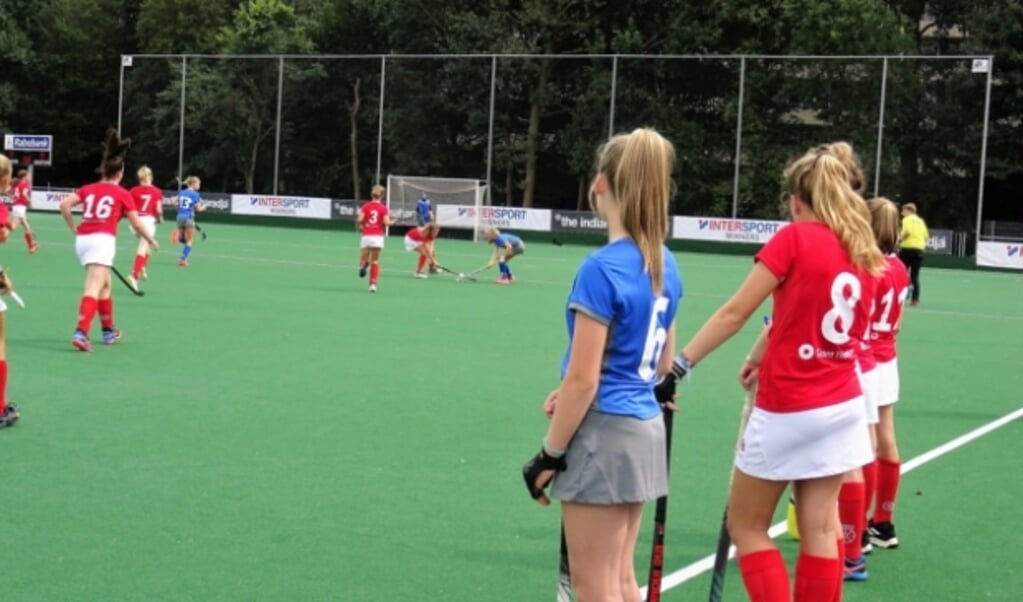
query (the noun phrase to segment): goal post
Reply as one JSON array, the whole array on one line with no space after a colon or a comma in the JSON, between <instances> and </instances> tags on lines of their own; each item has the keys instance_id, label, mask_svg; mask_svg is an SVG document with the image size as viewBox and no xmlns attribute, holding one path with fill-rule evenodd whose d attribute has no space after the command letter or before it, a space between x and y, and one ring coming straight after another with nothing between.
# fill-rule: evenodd
<instances>
[{"instance_id":1,"label":"goal post","mask_svg":"<svg viewBox=\"0 0 1023 602\"><path fill-rule=\"evenodd\" d=\"M386 204L392 217L402 225L414 226L418 224L416 209L418 201L423 198L430 200L436 220L442 228L471 229L473 241L478 241L480 237L481 210L486 196L486 185L478 179L390 175L387 179ZM447 206L445 210L456 218L450 219L442 218L438 209L442 206Z\"/></svg>"}]
</instances>

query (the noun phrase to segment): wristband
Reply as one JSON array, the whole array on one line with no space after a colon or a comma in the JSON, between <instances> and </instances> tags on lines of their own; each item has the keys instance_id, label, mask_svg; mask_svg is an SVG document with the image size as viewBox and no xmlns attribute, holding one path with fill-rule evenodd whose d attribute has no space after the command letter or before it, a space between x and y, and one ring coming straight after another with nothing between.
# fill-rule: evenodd
<instances>
[{"instance_id":1,"label":"wristband","mask_svg":"<svg viewBox=\"0 0 1023 602\"><path fill-rule=\"evenodd\" d=\"M681 352L674 357L672 368L672 372L675 376L677 380L681 381L692 369L694 366Z\"/></svg>"},{"instance_id":2,"label":"wristband","mask_svg":"<svg viewBox=\"0 0 1023 602\"><path fill-rule=\"evenodd\" d=\"M562 449L554 448L550 446L545 436L542 442L542 448L545 453L550 456L554 458L559 458L565 455L567 449Z\"/></svg>"}]
</instances>

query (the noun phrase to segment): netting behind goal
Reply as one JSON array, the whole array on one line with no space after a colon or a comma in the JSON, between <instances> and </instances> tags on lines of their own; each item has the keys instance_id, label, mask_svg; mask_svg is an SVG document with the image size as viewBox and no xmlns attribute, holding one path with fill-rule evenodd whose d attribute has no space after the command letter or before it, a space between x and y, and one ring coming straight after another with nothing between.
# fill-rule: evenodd
<instances>
[{"instance_id":1,"label":"netting behind goal","mask_svg":"<svg viewBox=\"0 0 1023 602\"><path fill-rule=\"evenodd\" d=\"M474 242L480 239L480 228L481 208L485 199L486 185L475 179L446 178L388 175L386 199L388 207L393 218L399 221L399 225L417 225L416 210L417 202L424 197L430 200L435 218L442 228L472 229Z\"/></svg>"}]
</instances>

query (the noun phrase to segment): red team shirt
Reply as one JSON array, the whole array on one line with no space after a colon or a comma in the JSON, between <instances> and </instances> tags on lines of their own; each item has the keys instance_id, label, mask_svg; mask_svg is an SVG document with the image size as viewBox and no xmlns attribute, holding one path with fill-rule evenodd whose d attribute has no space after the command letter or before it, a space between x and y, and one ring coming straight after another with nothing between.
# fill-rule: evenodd
<instances>
[{"instance_id":1,"label":"red team shirt","mask_svg":"<svg viewBox=\"0 0 1023 602\"><path fill-rule=\"evenodd\" d=\"M75 195L81 199L83 207L82 219L76 231L79 235L102 233L116 236L118 222L125 213L136 210L131 194L121 186L110 182L98 182L84 186L75 191Z\"/></svg>"},{"instance_id":2,"label":"red team shirt","mask_svg":"<svg viewBox=\"0 0 1023 602\"><path fill-rule=\"evenodd\" d=\"M825 224L817 222L796 222L783 227L754 257L781 281L773 294L772 329L761 366L756 406L770 412L793 412L809 410L845 402L863 394L855 369L856 352L869 317L869 296L864 297L862 272L853 265L837 237Z\"/></svg>"},{"instance_id":3,"label":"red team shirt","mask_svg":"<svg viewBox=\"0 0 1023 602\"><path fill-rule=\"evenodd\" d=\"M419 243L424 243L431 242L435 237L424 235L419 228L411 228L406 235L409 239Z\"/></svg>"},{"instance_id":4,"label":"red team shirt","mask_svg":"<svg viewBox=\"0 0 1023 602\"><path fill-rule=\"evenodd\" d=\"M896 359L896 336L900 329L902 314L909 286L909 273L899 258L893 255L887 257L888 269L881 278L878 286L876 302L871 320L871 347L875 361L883 363Z\"/></svg>"},{"instance_id":5,"label":"red team shirt","mask_svg":"<svg viewBox=\"0 0 1023 602\"><path fill-rule=\"evenodd\" d=\"M131 189L130 193L139 216L157 217L160 213L159 208L162 202L163 194L159 188L151 185L138 185Z\"/></svg>"},{"instance_id":6,"label":"red team shirt","mask_svg":"<svg viewBox=\"0 0 1023 602\"><path fill-rule=\"evenodd\" d=\"M27 206L29 205L29 183L27 179L23 179L14 185L12 192L13 196L12 204L16 206L18 205Z\"/></svg>"},{"instance_id":7,"label":"red team shirt","mask_svg":"<svg viewBox=\"0 0 1023 602\"><path fill-rule=\"evenodd\" d=\"M876 363L871 344L872 336L870 325L874 309L879 301L877 297L882 276L875 277L865 273L862 279L864 306L868 311L867 319L859 320L855 325L861 334L857 348L857 362L862 373L866 373L871 371L876 367Z\"/></svg>"},{"instance_id":8,"label":"red team shirt","mask_svg":"<svg viewBox=\"0 0 1023 602\"><path fill-rule=\"evenodd\" d=\"M383 236L385 233L385 218L389 215L389 210L383 203L374 200L366 203L362 206L361 211L364 217L362 225L362 234L365 236Z\"/></svg>"}]
</instances>

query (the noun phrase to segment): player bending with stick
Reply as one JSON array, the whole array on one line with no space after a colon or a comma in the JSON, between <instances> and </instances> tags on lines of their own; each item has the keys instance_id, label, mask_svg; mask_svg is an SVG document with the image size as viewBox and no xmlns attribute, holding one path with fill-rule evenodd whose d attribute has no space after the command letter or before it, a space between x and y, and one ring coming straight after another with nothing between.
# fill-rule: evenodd
<instances>
[{"instance_id":1,"label":"player bending with stick","mask_svg":"<svg viewBox=\"0 0 1023 602\"><path fill-rule=\"evenodd\" d=\"M160 248L139 218L130 193L119 185L124 175L124 156L131 144L131 139L122 139L112 127L107 134L100 171L101 181L81 187L61 202L60 211L69 228L76 234L76 250L80 263L87 271L76 327L70 344L82 352L91 352L93 348L88 336L93 318L99 312L104 344L114 344L122 335L114 325L111 280L111 267L115 258L117 226L122 216L126 217L131 225L155 252ZM71 209L80 204L84 205L80 224L76 228Z\"/></svg>"},{"instance_id":2,"label":"player bending with stick","mask_svg":"<svg viewBox=\"0 0 1023 602\"><path fill-rule=\"evenodd\" d=\"M405 245L406 251L415 251L419 255L415 274L416 278L427 278L424 268L428 261L430 273L434 273L438 264L435 251L435 242L440 229L436 222L432 222L425 225L410 229L405 236Z\"/></svg>"},{"instance_id":3,"label":"player bending with stick","mask_svg":"<svg viewBox=\"0 0 1023 602\"><path fill-rule=\"evenodd\" d=\"M495 246L490 259L484 269L488 269L497 263L502 275L495 281L499 284L509 284L515 279L508 263L512 258L525 252L524 242L518 236L508 233L501 233L497 228L491 227L486 230L486 240Z\"/></svg>"},{"instance_id":4,"label":"player bending with stick","mask_svg":"<svg viewBox=\"0 0 1023 602\"><path fill-rule=\"evenodd\" d=\"M562 500L562 515L573 585L580 600L620 600L636 602L641 598L634 570L634 553L644 503L668 494L665 423L653 387L659 376L670 369L676 310L683 291L675 260L663 245L668 227L668 208L675 153L672 144L652 129L640 129L611 138L601 149L591 190L596 212L608 223L609 242L586 258L578 270L569 298L566 318L571 340L562 367L562 384L547 397L543 407L551 422L539 453L524 466L523 473L530 495L544 506L551 502L544 490L553 479L551 497Z\"/></svg>"},{"instance_id":5,"label":"player bending with stick","mask_svg":"<svg viewBox=\"0 0 1023 602\"><path fill-rule=\"evenodd\" d=\"M737 548L738 565L751 600L808 602L833 601L840 589L843 566L836 543L838 494L844 474L869 462L872 455L862 390L856 372L857 327L869 317L869 303L861 301L861 273L880 274L887 264L875 243L861 197L852 189L848 172L839 157L818 147L791 163L784 172L792 218L756 255L753 270L731 299L718 309L677 356L672 369L678 379L739 331L768 296L774 295L772 329L762 356L751 355L743 369L758 369L758 392L735 462L728 508L728 531ZM791 480L794 484L799 509L800 551L796 565L794 597L785 561L768 532L778 500Z\"/></svg>"}]
</instances>

